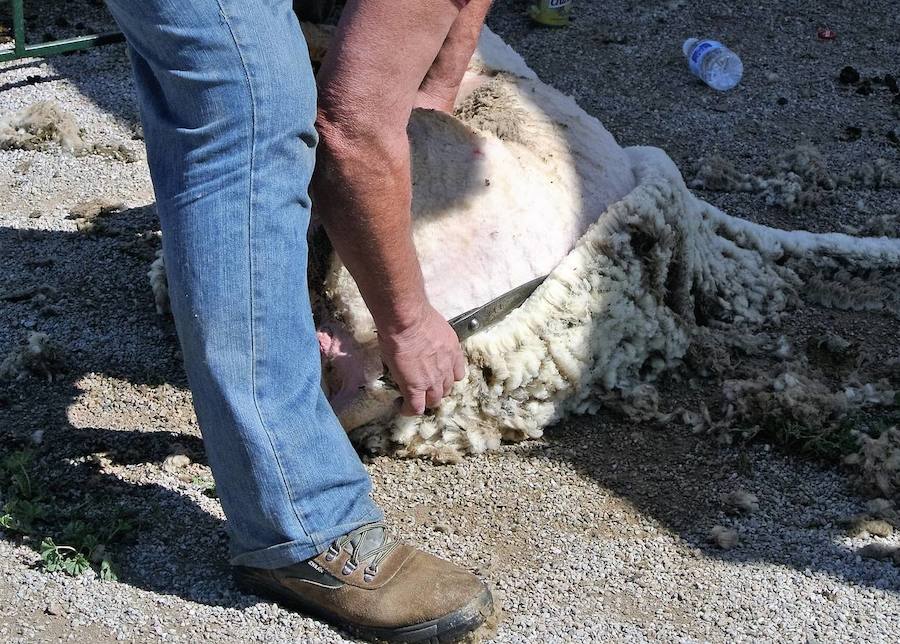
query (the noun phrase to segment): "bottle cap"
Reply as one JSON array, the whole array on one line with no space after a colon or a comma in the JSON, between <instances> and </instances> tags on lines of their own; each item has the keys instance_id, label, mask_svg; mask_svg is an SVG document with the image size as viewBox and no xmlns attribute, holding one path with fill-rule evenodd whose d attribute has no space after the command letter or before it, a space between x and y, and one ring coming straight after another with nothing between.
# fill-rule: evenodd
<instances>
[{"instance_id":1,"label":"bottle cap","mask_svg":"<svg viewBox=\"0 0 900 644\"><path fill-rule=\"evenodd\" d=\"M688 56L690 51L693 47L699 40L696 38L689 38L684 41L682 49L684 56Z\"/></svg>"}]
</instances>

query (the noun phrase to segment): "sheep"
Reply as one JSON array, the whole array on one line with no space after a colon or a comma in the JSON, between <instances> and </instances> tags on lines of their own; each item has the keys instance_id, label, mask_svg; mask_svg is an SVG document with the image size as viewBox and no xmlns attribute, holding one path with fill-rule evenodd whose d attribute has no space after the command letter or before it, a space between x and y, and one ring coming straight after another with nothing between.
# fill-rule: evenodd
<instances>
[{"instance_id":1,"label":"sheep","mask_svg":"<svg viewBox=\"0 0 900 644\"><path fill-rule=\"evenodd\" d=\"M373 322L349 273L336 256L310 284L314 302L320 303L327 345L356 355L362 383L354 381L354 395L336 409L345 428L360 447L375 452L446 461L499 448L501 442L540 438L547 426L571 414L594 413L604 405L625 405L652 415L655 403L646 396L660 376L684 364L692 345L709 329L723 330L735 338L765 323L777 322L801 294L827 306L900 313L896 268L900 267L900 240L778 230L733 217L693 195L666 152L652 147L620 147L598 121L581 110L573 100L545 85L499 37L485 28L463 84L466 88L452 116L417 109L410 122L414 169L414 231L431 299L448 318L546 270L549 275L521 307L462 343L468 362L467 374L439 407L420 417L397 416L397 392L383 376ZM476 275L453 277L459 289L436 283L436 261L448 237L429 243L429 228L436 221L474 222L473 212L493 213L503 208L517 213L539 208L557 215L551 224L525 223L524 242L503 247L502 258L520 258L518 262L497 262L501 278L474 285ZM829 176L814 148L799 147L772 162L767 180L741 174L720 163L707 164L713 187L736 181L738 188L760 192L788 208L804 207L841 182ZM860 174L861 180L891 182L896 178L880 164ZM543 257L527 243L565 228ZM460 166L473 145L482 155L473 167ZM325 370L324 388L334 394L342 385ZM783 360L791 358L790 346L779 344ZM161 258L154 263L156 284L163 268ZM696 421L711 424L708 412ZM335 343L329 327L344 340ZM800 377L788 389L803 386Z\"/></svg>"}]
</instances>

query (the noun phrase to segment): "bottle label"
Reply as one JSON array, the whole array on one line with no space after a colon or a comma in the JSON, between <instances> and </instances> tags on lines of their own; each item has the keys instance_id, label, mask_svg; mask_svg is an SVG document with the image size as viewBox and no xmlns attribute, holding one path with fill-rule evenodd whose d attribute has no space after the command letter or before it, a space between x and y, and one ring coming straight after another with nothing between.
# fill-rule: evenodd
<instances>
[{"instance_id":1,"label":"bottle label","mask_svg":"<svg viewBox=\"0 0 900 644\"><path fill-rule=\"evenodd\" d=\"M701 63L706 54L716 49L724 48L721 42L713 40L702 40L694 46L688 60L689 67L692 73L699 76Z\"/></svg>"}]
</instances>

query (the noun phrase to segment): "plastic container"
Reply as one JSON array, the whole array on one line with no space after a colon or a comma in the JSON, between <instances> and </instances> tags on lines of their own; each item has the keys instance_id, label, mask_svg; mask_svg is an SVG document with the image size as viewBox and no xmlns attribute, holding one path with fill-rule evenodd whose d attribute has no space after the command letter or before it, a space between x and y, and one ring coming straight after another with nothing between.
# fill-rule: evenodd
<instances>
[{"instance_id":1,"label":"plastic container","mask_svg":"<svg viewBox=\"0 0 900 644\"><path fill-rule=\"evenodd\" d=\"M572 7L572 0L537 0L536 3L529 6L528 15L536 22L543 25L561 27L569 24L569 18Z\"/></svg>"},{"instance_id":2,"label":"plastic container","mask_svg":"<svg viewBox=\"0 0 900 644\"><path fill-rule=\"evenodd\" d=\"M743 72L743 65L741 59L732 51L718 41L707 39L688 38L683 45L683 52L687 59L690 71L712 88L719 91L726 91L732 89L740 82Z\"/></svg>"}]
</instances>

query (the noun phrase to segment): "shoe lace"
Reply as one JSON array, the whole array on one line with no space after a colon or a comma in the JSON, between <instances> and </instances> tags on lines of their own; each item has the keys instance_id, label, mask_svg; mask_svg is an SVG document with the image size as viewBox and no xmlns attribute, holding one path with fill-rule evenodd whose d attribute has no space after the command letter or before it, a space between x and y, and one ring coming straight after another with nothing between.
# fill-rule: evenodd
<instances>
[{"instance_id":1,"label":"shoe lace","mask_svg":"<svg viewBox=\"0 0 900 644\"><path fill-rule=\"evenodd\" d=\"M369 582L374 578L378 571L378 567L399 544L399 540L390 533L383 522L375 522L363 526L340 537L332 542L325 556L326 561L331 561L339 555L344 548L350 552L350 556L341 571L343 575L349 575L358 567L361 562L368 563L364 572L364 581Z\"/></svg>"}]
</instances>

